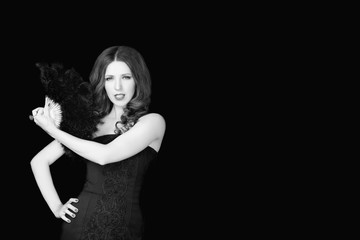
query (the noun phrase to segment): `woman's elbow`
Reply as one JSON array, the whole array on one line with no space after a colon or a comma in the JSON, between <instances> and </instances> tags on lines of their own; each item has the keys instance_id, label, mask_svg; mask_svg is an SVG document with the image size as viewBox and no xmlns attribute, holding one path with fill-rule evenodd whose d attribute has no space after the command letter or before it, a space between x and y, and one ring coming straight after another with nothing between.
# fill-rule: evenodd
<instances>
[{"instance_id":1,"label":"woman's elbow","mask_svg":"<svg viewBox=\"0 0 360 240\"><path fill-rule=\"evenodd\" d=\"M34 164L34 160L33 158L30 162L30 164L31 168L32 168Z\"/></svg>"},{"instance_id":2,"label":"woman's elbow","mask_svg":"<svg viewBox=\"0 0 360 240\"><path fill-rule=\"evenodd\" d=\"M33 168L38 165L39 165L43 162L45 161L41 161L41 159L35 156L35 157L32 158L30 162L31 167Z\"/></svg>"},{"instance_id":3,"label":"woman's elbow","mask_svg":"<svg viewBox=\"0 0 360 240\"><path fill-rule=\"evenodd\" d=\"M40 166L40 162L38 158L35 157L31 159L30 164L31 169L34 170L36 168L38 167L36 166Z\"/></svg>"},{"instance_id":4,"label":"woman's elbow","mask_svg":"<svg viewBox=\"0 0 360 240\"><path fill-rule=\"evenodd\" d=\"M106 165L107 163L108 162L104 159L106 158L98 158L95 162L102 166Z\"/></svg>"},{"instance_id":5,"label":"woman's elbow","mask_svg":"<svg viewBox=\"0 0 360 240\"><path fill-rule=\"evenodd\" d=\"M46 165L51 165L51 161L49 159L41 157L38 155L35 156L31 159L30 164L31 168L33 168L37 166Z\"/></svg>"},{"instance_id":6,"label":"woman's elbow","mask_svg":"<svg viewBox=\"0 0 360 240\"><path fill-rule=\"evenodd\" d=\"M96 162L100 165L102 165L102 166L107 164L112 163L119 161L118 157L117 153L116 155L112 153L109 151L104 151L103 153L98 155L96 158ZM113 157L116 156L117 156L117 157Z\"/></svg>"},{"instance_id":7,"label":"woman's elbow","mask_svg":"<svg viewBox=\"0 0 360 240\"><path fill-rule=\"evenodd\" d=\"M102 166L107 164L109 161L108 157L106 153L101 153L103 154L99 154L95 156L93 156L93 160L92 161Z\"/></svg>"}]
</instances>

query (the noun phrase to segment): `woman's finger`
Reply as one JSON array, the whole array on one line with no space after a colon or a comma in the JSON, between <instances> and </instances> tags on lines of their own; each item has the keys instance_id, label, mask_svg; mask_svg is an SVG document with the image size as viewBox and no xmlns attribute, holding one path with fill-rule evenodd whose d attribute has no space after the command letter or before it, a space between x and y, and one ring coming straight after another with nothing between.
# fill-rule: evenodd
<instances>
[{"instance_id":1,"label":"woman's finger","mask_svg":"<svg viewBox=\"0 0 360 240\"><path fill-rule=\"evenodd\" d=\"M70 198L67 203L68 204L66 204L68 208L72 210L74 212L78 212L78 210L74 205L73 207L72 203L77 203L79 200L76 198Z\"/></svg>"},{"instance_id":2,"label":"woman's finger","mask_svg":"<svg viewBox=\"0 0 360 240\"><path fill-rule=\"evenodd\" d=\"M64 214L61 218L66 222L70 223L71 221L72 220L68 219Z\"/></svg>"},{"instance_id":3,"label":"woman's finger","mask_svg":"<svg viewBox=\"0 0 360 240\"><path fill-rule=\"evenodd\" d=\"M32 120L37 124L38 122L36 118L39 114L39 113L43 112L40 110L43 108L39 107L37 109L36 107L33 111L32 109L32 117L31 115L29 116L30 120Z\"/></svg>"},{"instance_id":4,"label":"woman's finger","mask_svg":"<svg viewBox=\"0 0 360 240\"><path fill-rule=\"evenodd\" d=\"M80 201L76 198L70 198L69 201L73 202L77 202Z\"/></svg>"},{"instance_id":5,"label":"woman's finger","mask_svg":"<svg viewBox=\"0 0 360 240\"><path fill-rule=\"evenodd\" d=\"M33 116L37 115L38 110L39 112L40 107L38 107L32 110L32 114Z\"/></svg>"},{"instance_id":6,"label":"woman's finger","mask_svg":"<svg viewBox=\"0 0 360 240\"><path fill-rule=\"evenodd\" d=\"M34 115L32 116L34 116L34 120L38 117L43 115L44 113L44 109L42 108L38 108Z\"/></svg>"},{"instance_id":7,"label":"woman's finger","mask_svg":"<svg viewBox=\"0 0 360 240\"><path fill-rule=\"evenodd\" d=\"M70 209L74 212L77 213L78 211L78 209L74 206L71 204L69 204L68 207Z\"/></svg>"},{"instance_id":8,"label":"woman's finger","mask_svg":"<svg viewBox=\"0 0 360 240\"><path fill-rule=\"evenodd\" d=\"M66 209L65 212L65 214L67 214L73 218L75 218L76 215L73 213L68 209Z\"/></svg>"},{"instance_id":9,"label":"woman's finger","mask_svg":"<svg viewBox=\"0 0 360 240\"><path fill-rule=\"evenodd\" d=\"M71 221L70 219L66 217L66 214L72 217L73 218L77 217L76 216L76 214L75 214L68 209L70 209L74 211L75 212L79 211L78 210L78 209L74 207L71 203L80 201L76 198L70 198L64 206L63 208L64 210L63 215L61 214L62 215L61 218L68 223L72 222Z\"/></svg>"}]
</instances>

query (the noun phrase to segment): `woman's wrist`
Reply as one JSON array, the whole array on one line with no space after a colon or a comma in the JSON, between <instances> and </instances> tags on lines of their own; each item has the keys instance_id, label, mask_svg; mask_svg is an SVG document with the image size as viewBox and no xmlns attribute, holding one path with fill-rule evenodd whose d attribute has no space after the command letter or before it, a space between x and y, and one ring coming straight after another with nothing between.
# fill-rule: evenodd
<instances>
[{"instance_id":1,"label":"woman's wrist","mask_svg":"<svg viewBox=\"0 0 360 240\"><path fill-rule=\"evenodd\" d=\"M52 209L51 208L52 212L56 218L60 218L59 212L61 208L63 205L64 204L60 203L59 204Z\"/></svg>"},{"instance_id":2,"label":"woman's wrist","mask_svg":"<svg viewBox=\"0 0 360 240\"><path fill-rule=\"evenodd\" d=\"M55 139L57 139L57 137L56 137L61 130L54 125L51 125L47 130L48 134Z\"/></svg>"}]
</instances>

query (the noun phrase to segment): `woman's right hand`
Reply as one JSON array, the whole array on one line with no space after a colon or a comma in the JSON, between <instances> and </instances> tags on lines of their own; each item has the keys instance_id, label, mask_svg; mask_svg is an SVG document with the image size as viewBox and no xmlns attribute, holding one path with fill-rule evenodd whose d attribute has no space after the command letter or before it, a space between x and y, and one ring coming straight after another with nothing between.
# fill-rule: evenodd
<instances>
[{"instance_id":1,"label":"woman's right hand","mask_svg":"<svg viewBox=\"0 0 360 240\"><path fill-rule=\"evenodd\" d=\"M74 205L73 207L72 203L77 203L79 200L76 198L70 198L66 203L59 207L59 208L54 214L57 218L61 218L62 219L68 223L72 222L71 221L66 215L70 216L73 218L77 217L76 216L75 212L76 214L78 211L78 210Z\"/></svg>"}]
</instances>

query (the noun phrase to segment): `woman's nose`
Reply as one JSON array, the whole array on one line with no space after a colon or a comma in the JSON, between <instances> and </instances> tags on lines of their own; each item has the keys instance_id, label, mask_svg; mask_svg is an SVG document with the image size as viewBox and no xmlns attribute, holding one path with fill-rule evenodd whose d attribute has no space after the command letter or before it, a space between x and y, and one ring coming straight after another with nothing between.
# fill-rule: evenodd
<instances>
[{"instance_id":1,"label":"woman's nose","mask_svg":"<svg viewBox=\"0 0 360 240\"><path fill-rule=\"evenodd\" d=\"M116 79L115 82L115 89L117 90L121 90L122 88L122 84L121 79Z\"/></svg>"}]
</instances>

